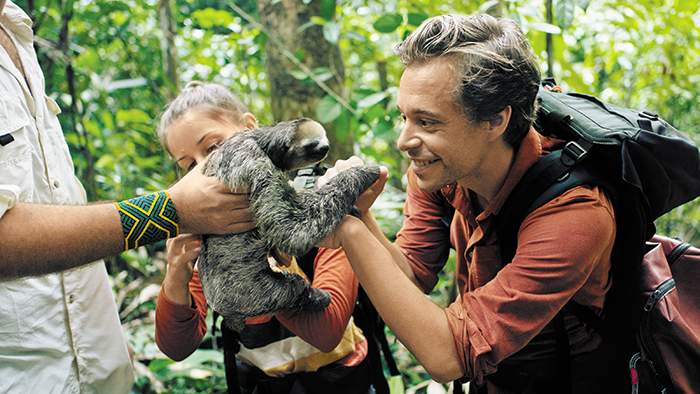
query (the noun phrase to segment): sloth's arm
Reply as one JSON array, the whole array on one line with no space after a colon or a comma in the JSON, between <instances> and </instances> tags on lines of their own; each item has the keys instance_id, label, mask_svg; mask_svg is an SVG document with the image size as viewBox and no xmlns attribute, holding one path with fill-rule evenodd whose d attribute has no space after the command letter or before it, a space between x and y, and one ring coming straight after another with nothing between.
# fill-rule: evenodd
<instances>
[{"instance_id":1,"label":"sloth's arm","mask_svg":"<svg viewBox=\"0 0 700 394\"><path fill-rule=\"evenodd\" d=\"M327 184L318 190L301 191L297 194L293 189L271 187L267 189L269 193L275 193L279 195L262 199L261 207L253 209L261 231L265 232L276 247L284 253L299 256L304 254L327 236L343 219L351 210L360 194L375 182L379 176L379 167L374 165L357 166L344 172L335 177Z\"/></svg>"}]
</instances>

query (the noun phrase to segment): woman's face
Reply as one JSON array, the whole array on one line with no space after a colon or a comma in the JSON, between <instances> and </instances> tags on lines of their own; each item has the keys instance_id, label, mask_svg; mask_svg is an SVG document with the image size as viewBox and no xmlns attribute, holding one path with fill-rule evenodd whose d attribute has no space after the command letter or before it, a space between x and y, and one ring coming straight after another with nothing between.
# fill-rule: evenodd
<instances>
[{"instance_id":1,"label":"woman's face","mask_svg":"<svg viewBox=\"0 0 700 394\"><path fill-rule=\"evenodd\" d=\"M194 111L187 114L171 126L166 139L167 145L178 166L189 172L193 168L207 157L213 151L218 148L219 144L227 138L236 133L245 129L259 127L256 118L250 113L245 114L241 123L237 124L225 119L213 119L198 111Z\"/></svg>"}]
</instances>

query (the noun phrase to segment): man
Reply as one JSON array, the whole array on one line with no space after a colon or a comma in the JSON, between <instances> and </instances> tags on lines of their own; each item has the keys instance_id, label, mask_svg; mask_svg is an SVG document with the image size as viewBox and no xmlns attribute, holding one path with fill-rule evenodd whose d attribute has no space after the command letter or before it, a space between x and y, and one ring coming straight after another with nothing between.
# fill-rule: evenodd
<instances>
[{"instance_id":1,"label":"man","mask_svg":"<svg viewBox=\"0 0 700 394\"><path fill-rule=\"evenodd\" d=\"M604 372L608 371L600 356L602 339L571 315L563 315L570 345L573 382L560 382L552 321L570 298L600 313L610 284L610 256L617 229L611 203L598 187L576 187L530 214L519 227L517 252L512 261L501 261L495 220L504 201L526 171L559 142L541 137L532 127L540 75L534 53L516 23L483 15L465 17L446 15L428 19L396 49L406 67L400 83L397 104L405 123L397 145L412 161L407 177L406 219L395 243L388 242L367 209L384 186L380 181L357 201L363 221L350 217L324 242L324 246L343 247L358 278L390 329L437 381L470 380L473 393L560 393L567 384L577 393L610 392ZM460 294L457 300L443 311L423 295L437 284L437 274L447 259L450 246L457 250L457 278ZM336 172L355 164L354 160L336 165ZM452 222L448 228L442 220L447 216Z\"/></svg>"},{"instance_id":2,"label":"man","mask_svg":"<svg viewBox=\"0 0 700 394\"><path fill-rule=\"evenodd\" d=\"M254 226L246 209L247 196L233 194L215 180L204 176L197 169L168 190L124 202L86 205L84 191L74 172L72 161L57 118L59 108L44 92L44 80L33 47L31 22L25 13L13 3L0 0L0 160L0 300L0 393L129 393L133 383L133 371L104 264L95 260L138 246L184 233L220 233L244 231Z\"/></svg>"}]
</instances>

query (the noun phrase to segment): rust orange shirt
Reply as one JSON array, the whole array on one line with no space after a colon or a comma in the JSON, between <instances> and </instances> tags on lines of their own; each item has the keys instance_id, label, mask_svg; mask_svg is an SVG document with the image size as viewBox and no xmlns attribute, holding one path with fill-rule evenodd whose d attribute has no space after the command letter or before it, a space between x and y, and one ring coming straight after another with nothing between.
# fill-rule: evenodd
<instances>
[{"instance_id":1,"label":"rust orange shirt","mask_svg":"<svg viewBox=\"0 0 700 394\"><path fill-rule=\"evenodd\" d=\"M284 342L285 354L278 357L268 357L269 347L267 352L241 348L239 356L260 368L271 376L282 376L289 373L305 371L314 371L320 367L333 362L348 366L358 365L367 356L368 346L367 341L358 328L350 321L357 296L358 282L342 249L334 250L320 248L314 262L314 272L313 287L328 291L332 297L330 305L321 311L301 314L287 313L280 313L275 316L278 321L300 338ZM194 307L180 306L168 300L161 288L156 309L156 329L155 338L159 349L170 358L178 361L187 357L197 349L207 331L207 304L196 269L194 275L189 284L190 293L194 302ZM271 316L262 316L248 319L247 324L255 330L255 325L262 325L270 321ZM298 270L299 275L303 273L294 261L288 270ZM281 338L269 338L271 343Z\"/></svg>"},{"instance_id":2,"label":"rust orange shirt","mask_svg":"<svg viewBox=\"0 0 700 394\"><path fill-rule=\"evenodd\" d=\"M545 334L552 329L548 324L570 298L599 312L605 302L605 295L611 284L610 257L616 233L615 215L609 199L596 187L581 186L570 190L531 213L519 227L516 256L506 265L501 260L495 220L503 203L526 171L541 157L562 142L542 137L532 128L518 150L512 168L502 188L482 213L477 214L473 208L470 192L454 184L434 193L426 193L418 188L415 174L409 171L404 225L395 242L403 251L424 291L429 292L437 283L439 271L444 267L451 246L457 253L457 279L460 292L458 299L445 310L451 329L464 377L481 383L485 375L495 372L499 362L517 353L516 358L533 359L554 355L554 340ZM565 318L572 355L595 349L600 343L600 337L585 327L573 315ZM442 220L446 211L445 203L452 205L455 210L449 228Z\"/></svg>"}]
</instances>

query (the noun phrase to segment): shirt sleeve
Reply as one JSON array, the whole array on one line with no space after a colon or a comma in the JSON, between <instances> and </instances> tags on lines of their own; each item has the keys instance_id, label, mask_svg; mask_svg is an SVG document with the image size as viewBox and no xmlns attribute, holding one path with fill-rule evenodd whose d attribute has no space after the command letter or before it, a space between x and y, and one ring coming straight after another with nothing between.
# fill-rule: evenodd
<instances>
[{"instance_id":1,"label":"shirt sleeve","mask_svg":"<svg viewBox=\"0 0 700 394\"><path fill-rule=\"evenodd\" d=\"M415 276L425 293L429 293L435 286L438 280L438 274L446 262L449 255L451 245L449 225L442 219L452 219L447 217L446 200L439 192L433 193L426 193L418 187L415 173L410 170L407 174L408 181L406 201L404 211L406 218L401 229L397 235L395 243L404 253Z\"/></svg>"},{"instance_id":2,"label":"shirt sleeve","mask_svg":"<svg viewBox=\"0 0 700 394\"><path fill-rule=\"evenodd\" d=\"M616 234L615 218L610 201L598 188L576 187L531 213L520 226L517 251L513 261L500 270L495 278L476 290L462 294L446 311L460 361L466 377L481 381L484 375L493 372L498 363L523 348L547 325L569 300L580 294L587 294L581 299L587 305L603 307L604 297L610 285L610 257Z\"/></svg>"},{"instance_id":3,"label":"shirt sleeve","mask_svg":"<svg viewBox=\"0 0 700 394\"><path fill-rule=\"evenodd\" d=\"M344 252L340 249L334 250L319 247L314 263L314 277L312 287L328 291L331 295L331 303L322 311L307 313L280 313L275 316L287 328L309 344L324 352L329 352L336 348L340 342L347 327L355 305L358 288L358 282Z\"/></svg>"},{"instance_id":4,"label":"shirt sleeve","mask_svg":"<svg viewBox=\"0 0 700 394\"><path fill-rule=\"evenodd\" d=\"M15 203L19 198L20 190L18 186L12 185L0 185L0 219L6 211L13 207Z\"/></svg>"},{"instance_id":5,"label":"shirt sleeve","mask_svg":"<svg viewBox=\"0 0 700 394\"><path fill-rule=\"evenodd\" d=\"M194 270L194 275L189 285L194 307L178 305L168 300L162 287L158 297L156 309L156 331L155 335L156 343L160 350L173 360L180 361L192 354L199 346L207 330L206 320L207 312L207 305L199 278L198 271Z\"/></svg>"}]
</instances>

